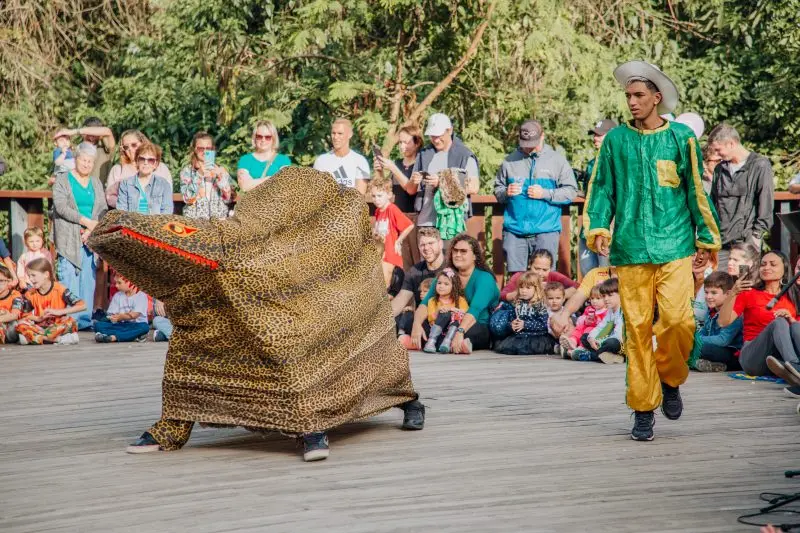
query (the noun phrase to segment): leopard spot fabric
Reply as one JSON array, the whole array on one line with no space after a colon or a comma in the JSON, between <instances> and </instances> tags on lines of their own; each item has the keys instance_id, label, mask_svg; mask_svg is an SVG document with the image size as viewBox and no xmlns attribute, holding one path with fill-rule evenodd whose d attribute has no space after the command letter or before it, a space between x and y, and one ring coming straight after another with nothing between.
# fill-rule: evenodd
<instances>
[{"instance_id":1,"label":"leopard spot fabric","mask_svg":"<svg viewBox=\"0 0 800 533\"><path fill-rule=\"evenodd\" d=\"M224 220L196 220L174 215L142 215L111 210L98 225L87 243L113 267L149 295L163 301L175 328L169 344L163 379L163 419L279 431L292 434L320 431L369 416L417 398L410 377L408 352L397 342L390 305L384 289L379 252L373 242L367 205L356 190L340 187L328 174L306 168L288 167L248 193L237 205L235 216Z\"/></svg>"}]
</instances>

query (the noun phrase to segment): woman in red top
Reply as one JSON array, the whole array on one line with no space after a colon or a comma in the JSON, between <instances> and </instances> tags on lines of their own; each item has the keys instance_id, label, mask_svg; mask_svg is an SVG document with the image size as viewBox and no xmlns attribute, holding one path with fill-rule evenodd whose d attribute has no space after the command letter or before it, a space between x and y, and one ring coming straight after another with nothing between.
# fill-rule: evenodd
<instances>
[{"instance_id":1,"label":"woman in red top","mask_svg":"<svg viewBox=\"0 0 800 533\"><path fill-rule=\"evenodd\" d=\"M768 365L768 357L780 372L782 367L800 380L800 361L798 354L800 347L800 323L796 322L797 310L789 297L784 294L772 310L766 310L767 303L781 290L781 286L788 282L790 271L789 259L782 252L770 251L762 257L759 270L760 280L750 289L741 292L728 298L721 308L718 321L721 327L727 327L741 315L743 319L743 330L744 344L740 353L740 363L744 371L750 375L759 376L771 374L771 369ZM733 293L743 288L738 281Z\"/></svg>"},{"instance_id":2,"label":"woman in red top","mask_svg":"<svg viewBox=\"0 0 800 533\"><path fill-rule=\"evenodd\" d=\"M536 273L540 278L543 285L549 282L558 282L565 286L565 299L569 299L577 290L578 284L569 278L558 272L552 271L553 257L549 251L544 249L537 249L531 257L527 270ZM512 302L516 300L517 296L517 281L526 272L518 272L513 275L501 292L501 300Z\"/></svg>"}]
</instances>

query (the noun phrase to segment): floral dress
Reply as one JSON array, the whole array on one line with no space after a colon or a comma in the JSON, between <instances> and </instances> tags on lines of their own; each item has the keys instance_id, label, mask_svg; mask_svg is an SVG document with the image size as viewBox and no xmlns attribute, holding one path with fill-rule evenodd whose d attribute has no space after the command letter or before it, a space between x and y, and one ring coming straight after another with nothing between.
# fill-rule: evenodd
<instances>
[{"instance_id":1,"label":"floral dress","mask_svg":"<svg viewBox=\"0 0 800 533\"><path fill-rule=\"evenodd\" d=\"M231 183L230 176L225 170L221 169L223 175L220 179L209 182L205 180L203 172L189 166L185 166L180 173L180 187L185 205L182 215L192 218L210 219L215 218L227 218L229 214L229 203L231 199Z\"/></svg>"}]
</instances>

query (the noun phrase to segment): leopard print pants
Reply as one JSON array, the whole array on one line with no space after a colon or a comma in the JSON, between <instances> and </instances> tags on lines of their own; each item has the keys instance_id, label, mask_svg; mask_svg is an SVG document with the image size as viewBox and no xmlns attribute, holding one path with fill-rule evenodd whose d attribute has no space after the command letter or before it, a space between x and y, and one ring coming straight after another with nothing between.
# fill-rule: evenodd
<instances>
[{"instance_id":1,"label":"leopard print pants","mask_svg":"<svg viewBox=\"0 0 800 533\"><path fill-rule=\"evenodd\" d=\"M159 444L164 451L174 451L183 447L189 439L194 425L194 421L187 421L164 418L160 418L148 431Z\"/></svg>"}]
</instances>

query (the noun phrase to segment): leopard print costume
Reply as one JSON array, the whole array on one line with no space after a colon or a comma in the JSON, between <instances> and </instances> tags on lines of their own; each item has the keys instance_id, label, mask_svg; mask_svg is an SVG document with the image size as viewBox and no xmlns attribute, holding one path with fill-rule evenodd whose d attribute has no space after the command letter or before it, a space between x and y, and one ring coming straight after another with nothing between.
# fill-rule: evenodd
<instances>
[{"instance_id":1,"label":"leopard print costume","mask_svg":"<svg viewBox=\"0 0 800 533\"><path fill-rule=\"evenodd\" d=\"M87 244L119 272L151 296L164 302L174 327L164 368L162 419L149 431L164 449L177 449L187 441L193 422L296 434L323 431L344 423L368 417L417 398L410 379L408 354L396 340L394 325L382 277L379 254L372 239L367 205L356 190L339 187L329 175L309 168L289 167L248 193L237 205L235 217L224 220L196 220L174 215L145 215L111 210L94 230Z\"/></svg>"}]
</instances>

